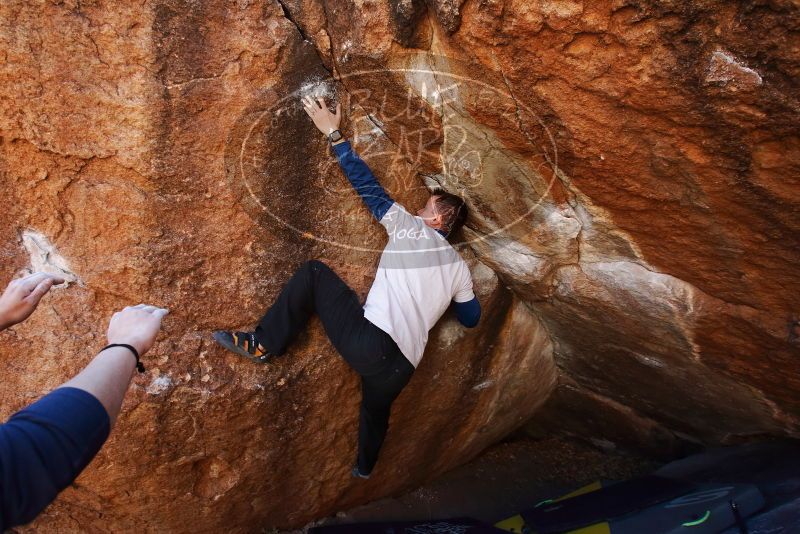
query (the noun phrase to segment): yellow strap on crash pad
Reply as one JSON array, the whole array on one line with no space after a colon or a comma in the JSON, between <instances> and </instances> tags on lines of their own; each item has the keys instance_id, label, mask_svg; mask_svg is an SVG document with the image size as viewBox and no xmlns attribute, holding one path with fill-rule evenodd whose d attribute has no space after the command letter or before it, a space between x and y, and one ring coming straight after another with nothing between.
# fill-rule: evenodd
<instances>
[{"instance_id":1,"label":"yellow strap on crash pad","mask_svg":"<svg viewBox=\"0 0 800 534\"><path fill-rule=\"evenodd\" d=\"M517 515L510 518L503 520L493 525L497 528L511 532L518 533L522 533L522 529L524 525L524 522L521 515Z\"/></svg>"},{"instance_id":2,"label":"yellow strap on crash pad","mask_svg":"<svg viewBox=\"0 0 800 534\"><path fill-rule=\"evenodd\" d=\"M521 515L517 515L501 521L493 525L497 528L510 532L521 533L524 525L524 521ZM607 522L593 525L569 532L568 534L610 534L610 528ZM551 501L548 502L554 502L559 501L595 491L602 488L601 482L597 481Z\"/></svg>"}]
</instances>

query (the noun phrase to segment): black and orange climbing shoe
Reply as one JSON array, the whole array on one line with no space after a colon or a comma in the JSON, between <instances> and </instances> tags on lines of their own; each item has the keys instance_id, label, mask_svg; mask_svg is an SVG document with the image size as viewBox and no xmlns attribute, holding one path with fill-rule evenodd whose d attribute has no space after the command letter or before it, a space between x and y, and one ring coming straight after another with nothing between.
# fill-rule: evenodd
<instances>
[{"instance_id":1,"label":"black and orange climbing shoe","mask_svg":"<svg viewBox=\"0 0 800 534\"><path fill-rule=\"evenodd\" d=\"M215 331L212 335L213 339L224 348L258 363L268 363L272 357L258 342L254 334L250 332L239 332Z\"/></svg>"}]
</instances>

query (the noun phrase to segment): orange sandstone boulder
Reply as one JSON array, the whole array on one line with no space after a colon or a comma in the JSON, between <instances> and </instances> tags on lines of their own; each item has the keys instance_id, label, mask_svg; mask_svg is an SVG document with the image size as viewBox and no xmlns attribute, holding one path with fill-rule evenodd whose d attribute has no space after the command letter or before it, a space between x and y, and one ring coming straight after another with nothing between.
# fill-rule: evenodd
<instances>
[{"instance_id":1,"label":"orange sandstone boulder","mask_svg":"<svg viewBox=\"0 0 800 534\"><path fill-rule=\"evenodd\" d=\"M172 309L144 376L136 376L108 445L83 474L30 528L37 531L256 531L263 527L290 527L375 498L406 490L471 458L524 423L530 432L569 432L669 456L688 443L715 444L762 434L798 435L800 388L794 363L800 355L799 186L797 7L786 1L759 5L708 3L445 0L147 1L137 4L104 1L26 2L11 0L0 5L0 170L0 253L6 259L2 283L23 269L47 269L68 275L70 286L52 291L32 319L0 335L1 411L5 417L76 373L101 346L110 313L128 304L148 302ZM212 329L252 327L296 267L309 258L324 259L365 299L386 237L343 177L327 146L297 103L303 94L337 99L345 107L345 132L391 194L410 209L421 207L434 184L464 195L472 211L455 245L471 265L484 316L477 329L463 329L448 313L433 330L419 371L396 403L382 459L370 481L352 481L359 394L357 378L338 357L316 319L282 360L262 368L225 353L209 341Z\"/></svg>"}]
</instances>

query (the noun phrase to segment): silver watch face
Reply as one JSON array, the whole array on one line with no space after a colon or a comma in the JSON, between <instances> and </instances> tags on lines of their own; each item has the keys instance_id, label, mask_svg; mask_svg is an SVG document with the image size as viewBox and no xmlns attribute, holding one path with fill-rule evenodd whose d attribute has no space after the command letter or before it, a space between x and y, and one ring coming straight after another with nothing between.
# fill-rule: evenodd
<instances>
[{"instance_id":1,"label":"silver watch face","mask_svg":"<svg viewBox=\"0 0 800 534\"><path fill-rule=\"evenodd\" d=\"M329 139L334 142L339 140L343 137L342 136L341 132L339 130L335 130L329 134Z\"/></svg>"}]
</instances>

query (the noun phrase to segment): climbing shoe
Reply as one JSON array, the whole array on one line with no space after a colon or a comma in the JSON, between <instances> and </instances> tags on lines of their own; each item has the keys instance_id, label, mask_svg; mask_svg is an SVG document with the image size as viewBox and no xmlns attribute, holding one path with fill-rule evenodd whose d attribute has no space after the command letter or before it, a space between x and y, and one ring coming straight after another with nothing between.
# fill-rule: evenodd
<instances>
[{"instance_id":1,"label":"climbing shoe","mask_svg":"<svg viewBox=\"0 0 800 534\"><path fill-rule=\"evenodd\" d=\"M258 342L254 334L250 332L239 332L215 331L212 335L213 339L224 348L258 363L266 363L270 361L272 357Z\"/></svg>"},{"instance_id":2,"label":"climbing shoe","mask_svg":"<svg viewBox=\"0 0 800 534\"><path fill-rule=\"evenodd\" d=\"M354 465L352 469L351 473L353 477L356 477L364 479L368 479L370 478L370 474L362 474L359 469L357 465Z\"/></svg>"}]
</instances>

